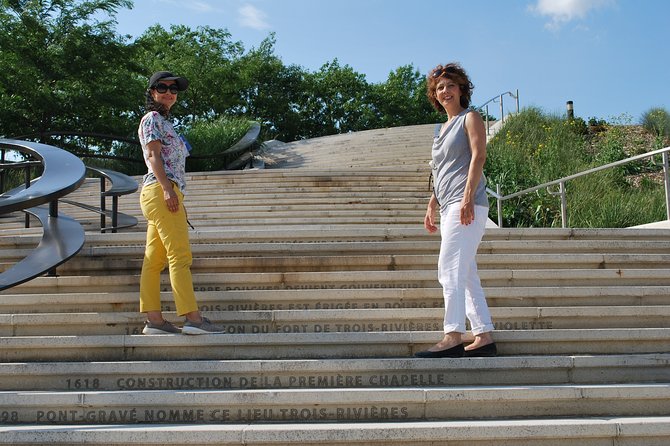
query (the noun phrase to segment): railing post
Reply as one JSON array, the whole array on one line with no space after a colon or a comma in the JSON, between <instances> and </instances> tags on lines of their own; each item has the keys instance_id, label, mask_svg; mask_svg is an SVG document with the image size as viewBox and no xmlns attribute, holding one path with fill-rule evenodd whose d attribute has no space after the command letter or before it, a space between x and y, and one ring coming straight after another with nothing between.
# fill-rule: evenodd
<instances>
[{"instance_id":1,"label":"railing post","mask_svg":"<svg viewBox=\"0 0 670 446\"><path fill-rule=\"evenodd\" d=\"M26 189L30 187L30 178L31 172L30 174L31 169L29 165L25 167L24 176L24 185ZM25 213L25 228L30 228L30 215L27 213Z\"/></svg>"},{"instance_id":2,"label":"railing post","mask_svg":"<svg viewBox=\"0 0 670 446\"><path fill-rule=\"evenodd\" d=\"M106 221L106 213L105 215L106 207L106 198L104 194L106 189L105 184L105 178L103 174L100 179L100 207L101 213L100 217L101 233L105 233ZM114 227L114 223L113 224Z\"/></svg>"},{"instance_id":3,"label":"railing post","mask_svg":"<svg viewBox=\"0 0 670 446\"><path fill-rule=\"evenodd\" d=\"M669 169L668 152L663 152L662 157L664 177L664 181L666 202L666 218L670 221L670 182Z\"/></svg>"},{"instance_id":4,"label":"railing post","mask_svg":"<svg viewBox=\"0 0 670 446\"><path fill-rule=\"evenodd\" d=\"M498 225L501 229L503 227L502 208L501 192L501 188L500 184L496 184L496 191L497 195L496 199L497 201L498 221Z\"/></svg>"},{"instance_id":5,"label":"railing post","mask_svg":"<svg viewBox=\"0 0 670 446\"><path fill-rule=\"evenodd\" d=\"M503 94L501 94L500 97L500 111L501 119L504 123L504 119L503 102Z\"/></svg>"},{"instance_id":6,"label":"railing post","mask_svg":"<svg viewBox=\"0 0 670 446\"><path fill-rule=\"evenodd\" d=\"M5 171L6 170L2 169L0 171L0 193L4 193L5 189L4 187ZM4 165L5 160L6 152L4 148L0 150L0 160Z\"/></svg>"},{"instance_id":7,"label":"railing post","mask_svg":"<svg viewBox=\"0 0 670 446\"><path fill-rule=\"evenodd\" d=\"M516 97L515 95L516 103L516 113L518 114L520 110L519 94L519 90L517 88L516 90Z\"/></svg>"},{"instance_id":8,"label":"railing post","mask_svg":"<svg viewBox=\"0 0 670 446\"><path fill-rule=\"evenodd\" d=\"M52 217L58 217L58 200L54 200L49 203L49 216Z\"/></svg>"},{"instance_id":9,"label":"railing post","mask_svg":"<svg viewBox=\"0 0 670 446\"><path fill-rule=\"evenodd\" d=\"M559 194L560 192L561 208L562 228L566 228L567 226L567 204L566 195L565 182L560 182L559 187L560 185Z\"/></svg>"},{"instance_id":10,"label":"railing post","mask_svg":"<svg viewBox=\"0 0 670 446\"><path fill-rule=\"evenodd\" d=\"M57 218L58 216L58 200L54 200L49 203L49 217L52 218ZM47 276L51 277L55 277L57 276L57 272L55 267L47 271Z\"/></svg>"},{"instance_id":11,"label":"railing post","mask_svg":"<svg viewBox=\"0 0 670 446\"><path fill-rule=\"evenodd\" d=\"M113 230L112 228L112 233L116 233L117 232L118 220L118 196L113 194L112 199L112 224Z\"/></svg>"}]
</instances>

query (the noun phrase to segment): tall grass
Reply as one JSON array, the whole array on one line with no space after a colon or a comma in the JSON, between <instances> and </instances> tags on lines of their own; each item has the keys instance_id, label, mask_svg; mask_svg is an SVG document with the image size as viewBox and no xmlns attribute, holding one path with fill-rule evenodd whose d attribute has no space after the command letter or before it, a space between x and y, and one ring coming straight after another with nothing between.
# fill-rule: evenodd
<instances>
[{"instance_id":1,"label":"tall grass","mask_svg":"<svg viewBox=\"0 0 670 446\"><path fill-rule=\"evenodd\" d=\"M489 143L485 170L491 189L500 184L503 195L512 193L634 155L631 151L631 146L620 126L605 126L604 133L596 137L588 132L582 119L568 120L558 116L548 115L536 108L529 108L512 117ZM663 185L644 176L660 169L646 160L566 182L568 227L626 227L665 219L665 203ZM507 227L561 227L560 197L543 189L503 202L502 215L503 225ZM632 148L638 153L649 151L654 147L641 147ZM491 217L497 221L497 207L492 205ZM634 176L639 181L631 181Z\"/></svg>"},{"instance_id":2,"label":"tall grass","mask_svg":"<svg viewBox=\"0 0 670 446\"><path fill-rule=\"evenodd\" d=\"M656 184L643 187L633 187L621 183L620 174L614 171L608 170L577 179L569 183L568 208L568 227L612 228L629 227L665 219L665 199L663 186Z\"/></svg>"}]
</instances>

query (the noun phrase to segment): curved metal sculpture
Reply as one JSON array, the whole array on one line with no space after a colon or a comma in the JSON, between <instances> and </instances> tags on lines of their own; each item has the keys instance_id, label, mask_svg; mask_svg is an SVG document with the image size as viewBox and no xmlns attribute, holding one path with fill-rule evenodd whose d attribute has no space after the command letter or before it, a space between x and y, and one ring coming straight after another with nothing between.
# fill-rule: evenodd
<instances>
[{"instance_id":1,"label":"curved metal sculpture","mask_svg":"<svg viewBox=\"0 0 670 446\"><path fill-rule=\"evenodd\" d=\"M0 275L0 291L20 284L51 271L56 267L78 253L84 243L84 231L80 224L71 218L58 214L58 199L77 189L85 180L86 168L79 158L62 149L43 144L18 140L0 139L0 148L7 148L28 154L39 161L43 168L42 175L31 182L28 187L19 187L0 195L0 215L22 210L36 216L41 222L43 229L42 239L38 246L26 257ZM4 168L13 167L12 163L2 164Z\"/></svg>"},{"instance_id":2,"label":"curved metal sculpture","mask_svg":"<svg viewBox=\"0 0 670 446\"><path fill-rule=\"evenodd\" d=\"M226 166L226 170L233 170L242 169L247 164L251 165L253 161L253 154L252 150L242 153L241 152L254 146L257 142L260 131L260 124L254 122L251 127L243 137L235 144L221 153L225 155L237 153L241 153L240 154L237 159L233 161Z\"/></svg>"},{"instance_id":3,"label":"curved metal sculpture","mask_svg":"<svg viewBox=\"0 0 670 446\"><path fill-rule=\"evenodd\" d=\"M5 147L29 154L40 161L43 166L43 172L38 181L33 182L30 187L17 190L8 197L8 193L0 195L0 215L52 202L80 187L85 178L85 166L79 158L62 149L44 144L17 140L0 139L0 147ZM67 177L62 173L67 172Z\"/></svg>"},{"instance_id":4,"label":"curved metal sculpture","mask_svg":"<svg viewBox=\"0 0 670 446\"><path fill-rule=\"evenodd\" d=\"M245 165L251 163L253 155L251 150L257 142L260 133L261 127L259 123L253 122L244 136L232 146L214 155L208 155L204 156L196 155L191 155L188 159L197 160L203 160L215 157L227 156L234 155L247 150L247 152L241 154L235 159L223 167L227 170L236 170L244 168Z\"/></svg>"}]
</instances>

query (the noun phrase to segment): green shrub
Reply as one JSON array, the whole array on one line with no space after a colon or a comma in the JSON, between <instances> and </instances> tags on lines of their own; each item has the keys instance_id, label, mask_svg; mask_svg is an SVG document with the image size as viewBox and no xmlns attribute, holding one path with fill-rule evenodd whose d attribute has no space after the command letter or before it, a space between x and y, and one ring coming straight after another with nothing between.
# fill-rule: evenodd
<instances>
[{"instance_id":1,"label":"green shrub","mask_svg":"<svg viewBox=\"0 0 670 446\"><path fill-rule=\"evenodd\" d=\"M576 117L569 121L571 127L570 128L573 132L579 135L584 136L589 133L589 128L583 118Z\"/></svg>"},{"instance_id":2,"label":"green shrub","mask_svg":"<svg viewBox=\"0 0 670 446\"><path fill-rule=\"evenodd\" d=\"M209 121L201 120L196 121L184 132L184 136L192 147L191 157L187 158L187 171L212 171L221 170L240 155L239 153L230 155L222 153L241 139L252 126L252 122L242 118L227 117ZM195 157L207 157L207 159L195 159Z\"/></svg>"},{"instance_id":3,"label":"green shrub","mask_svg":"<svg viewBox=\"0 0 670 446\"><path fill-rule=\"evenodd\" d=\"M670 137L670 113L666 110L662 108L653 108L642 114L642 126L650 133L656 137L656 149L661 148L668 143L666 142Z\"/></svg>"},{"instance_id":4,"label":"green shrub","mask_svg":"<svg viewBox=\"0 0 670 446\"><path fill-rule=\"evenodd\" d=\"M567 121L557 116L547 116L536 108L528 108L511 117L495 137L489 142L485 170L491 188L495 189L497 184L501 185L503 194L508 194L538 185L577 172L578 167L583 165L583 154L584 139L580 125L573 120ZM503 225L508 226L555 226L557 220L560 227L560 201L543 189L503 203ZM497 219L497 209L492 205L492 218Z\"/></svg>"},{"instance_id":5,"label":"green shrub","mask_svg":"<svg viewBox=\"0 0 670 446\"><path fill-rule=\"evenodd\" d=\"M594 145L595 150L593 158L593 167L611 163L625 159L627 155L624 149L624 135L620 128L615 126L609 126L601 135L601 137ZM625 181L625 175L631 164L627 164L613 168L613 174L609 177L611 181L621 184Z\"/></svg>"},{"instance_id":6,"label":"green shrub","mask_svg":"<svg viewBox=\"0 0 670 446\"><path fill-rule=\"evenodd\" d=\"M643 114L642 119L642 124L645 129L656 136L670 136L670 113L666 110L662 108L652 108Z\"/></svg>"}]
</instances>

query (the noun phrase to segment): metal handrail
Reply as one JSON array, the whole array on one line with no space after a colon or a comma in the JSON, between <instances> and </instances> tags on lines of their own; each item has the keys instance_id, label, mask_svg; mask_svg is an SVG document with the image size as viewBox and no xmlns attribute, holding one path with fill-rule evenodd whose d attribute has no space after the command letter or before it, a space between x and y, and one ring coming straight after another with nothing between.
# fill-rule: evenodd
<instances>
[{"instance_id":1,"label":"metal handrail","mask_svg":"<svg viewBox=\"0 0 670 446\"><path fill-rule=\"evenodd\" d=\"M668 152L670 152L670 146L664 148L638 155L622 160L610 163L594 168L555 180L517 192L507 195L501 195L501 188L498 183L496 192L487 187L487 193L497 199L498 219L498 226L502 228L502 202L506 200L530 193L538 190L544 188L552 195L559 195L561 199L561 215L563 228L567 228L567 204L565 182L593 173L632 162L637 160L655 156L661 153L664 176L664 182L666 202L666 217L670 221L670 180L668 156ZM552 192L549 188L555 185L559 185L559 192Z\"/></svg>"},{"instance_id":2,"label":"metal handrail","mask_svg":"<svg viewBox=\"0 0 670 446\"><path fill-rule=\"evenodd\" d=\"M489 103L494 102L497 100L501 100L501 98L505 95L510 95L511 97L516 99L518 104L518 98L519 94L517 89L515 94L510 91L504 92L497 95L493 97L478 107L476 108L482 108L489 104ZM517 109L518 111L518 107L517 105Z\"/></svg>"},{"instance_id":3,"label":"metal handrail","mask_svg":"<svg viewBox=\"0 0 670 446\"><path fill-rule=\"evenodd\" d=\"M518 114L520 109L519 102L519 92L517 88L515 94L509 91L502 93L493 97L478 107L475 107L476 110L480 110L485 109L485 121L486 125L487 135L489 135L490 126L488 118L489 114L488 103L499 101L500 105L500 119L504 121L504 115L503 96L507 95L511 96L516 102L516 113Z\"/></svg>"}]
</instances>

